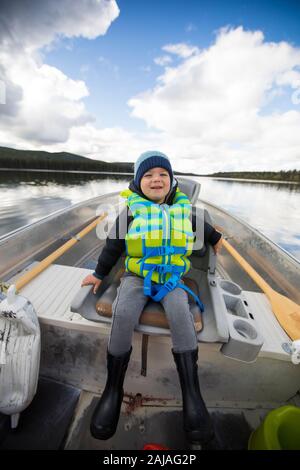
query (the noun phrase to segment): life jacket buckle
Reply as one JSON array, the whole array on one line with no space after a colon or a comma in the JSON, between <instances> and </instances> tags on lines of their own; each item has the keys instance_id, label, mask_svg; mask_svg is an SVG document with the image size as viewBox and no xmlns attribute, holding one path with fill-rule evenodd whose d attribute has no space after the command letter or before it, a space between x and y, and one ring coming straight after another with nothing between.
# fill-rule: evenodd
<instances>
[{"instance_id":1,"label":"life jacket buckle","mask_svg":"<svg viewBox=\"0 0 300 470\"><path fill-rule=\"evenodd\" d=\"M178 283L178 279L174 279L170 278L163 286L164 288L170 292L173 290L174 290Z\"/></svg>"},{"instance_id":2,"label":"life jacket buckle","mask_svg":"<svg viewBox=\"0 0 300 470\"><path fill-rule=\"evenodd\" d=\"M156 271L161 274L170 273L174 272L173 271L173 266L171 265L164 264L160 264L155 267L155 271Z\"/></svg>"}]
</instances>

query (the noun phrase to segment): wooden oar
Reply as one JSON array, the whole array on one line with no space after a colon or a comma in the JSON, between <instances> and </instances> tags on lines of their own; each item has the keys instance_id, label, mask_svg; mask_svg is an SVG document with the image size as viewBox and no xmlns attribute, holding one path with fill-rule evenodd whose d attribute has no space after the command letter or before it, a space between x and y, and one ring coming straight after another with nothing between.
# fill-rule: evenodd
<instances>
[{"instance_id":1,"label":"wooden oar","mask_svg":"<svg viewBox=\"0 0 300 470\"><path fill-rule=\"evenodd\" d=\"M299 305L283 295L275 291L252 267L226 240L223 240L223 245L226 249L248 274L267 296L271 304L272 309L280 324L292 340L300 339L300 307Z\"/></svg>"},{"instance_id":2,"label":"wooden oar","mask_svg":"<svg viewBox=\"0 0 300 470\"><path fill-rule=\"evenodd\" d=\"M23 287L44 270L54 261L68 250L81 239L87 234L103 220L108 215L105 211L101 216L96 219L71 239L59 248L44 259L37 265L20 278L19 278L15 284L17 290L19 290Z\"/></svg>"}]
</instances>

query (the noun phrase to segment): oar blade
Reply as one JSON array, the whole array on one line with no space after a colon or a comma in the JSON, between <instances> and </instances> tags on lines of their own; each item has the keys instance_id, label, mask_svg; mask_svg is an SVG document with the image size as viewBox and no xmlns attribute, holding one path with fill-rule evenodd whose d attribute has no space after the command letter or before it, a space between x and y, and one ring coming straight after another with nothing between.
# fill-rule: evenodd
<instances>
[{"instance_id":1,"label":"oar blade","mask_svg":"<svg viewBox=\"0 0 300 470\"><path fill-rule=\"evenodd\" d=\"M277 318L280 324L292 340L300 339L300 306L294 302L290 299L280 294L273 290L271 296L266 293L270 301L272 308L273 312Z\"/></svg>"}]
</instances>

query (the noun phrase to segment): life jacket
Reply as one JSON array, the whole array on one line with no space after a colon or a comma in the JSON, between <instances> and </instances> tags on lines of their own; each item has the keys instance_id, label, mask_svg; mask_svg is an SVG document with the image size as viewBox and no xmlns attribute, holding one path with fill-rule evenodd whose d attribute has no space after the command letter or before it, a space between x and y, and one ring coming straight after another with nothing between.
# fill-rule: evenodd
<instances>
[{"instance_id":1,"label":"life jacket","mask_svg":"<svg viewBox=\"0 0 300 470\"><path fill-rule=\"evenodd\" d=\"M126 199L126 203L132 214L133 221L125 237L126 253L125 267L127 272L131 272L144 278L144 294L159 302L166 294L177 287L181 287L193 296L203 312L204 307L199 298L186 286L180 281L181 277L189 271L190 267L189 257L193 251L194 237L191 220L191 204L187 196L177 188L172 205L164 204L157 204L128 189L120 193Z\"/></svg>"}]
</instances>

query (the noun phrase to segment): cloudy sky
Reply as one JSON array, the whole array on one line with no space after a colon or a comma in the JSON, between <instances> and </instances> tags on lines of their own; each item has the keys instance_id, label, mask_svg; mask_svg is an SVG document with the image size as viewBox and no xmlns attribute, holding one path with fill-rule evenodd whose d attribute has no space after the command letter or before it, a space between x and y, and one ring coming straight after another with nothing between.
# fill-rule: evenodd
<instances>
[{"instance_id":1,"label":"cloudy sky","mask_svg":"<svg viewBox=\"0 0 300 470\"><path fill-rule=\"evenodd\" d=\"M219 171L300 169L300 0L226 0L104 0L0 0L0 145L14 148L72 152L92 158L110 161L135 161L141 151L156 149L167 152L177 170L204 173Z\"/></svg>"}]
</instances>

